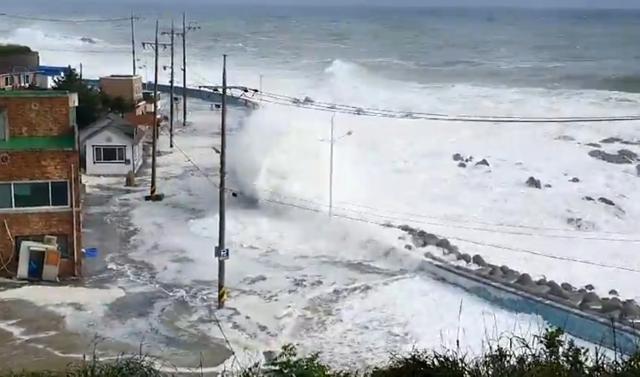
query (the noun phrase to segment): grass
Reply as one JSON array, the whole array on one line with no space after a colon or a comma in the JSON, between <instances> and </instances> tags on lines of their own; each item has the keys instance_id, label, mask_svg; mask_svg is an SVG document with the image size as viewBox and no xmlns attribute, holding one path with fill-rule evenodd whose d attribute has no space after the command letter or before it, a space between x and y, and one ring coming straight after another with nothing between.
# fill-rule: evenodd
<instances>
[{"instance_id":1,"label":"grass","mask_svg":"<svg viewBox=\"0 0 640 377\"><path fill-rule=\"evenodd\" d=\"M439 352L424 350L416 350L404 356L395 356L379 366L363 370L337 371L321 361L319 353L301 357L294 346L288 344L274 359L262 364L255 364L237 372L223 373L235 377L636 377L640 376L640 352L630 357L622 357L616 354L613 359L598 352L591 352L567 339L562 331L550 329L530 343L520 338L512 338L509 347L493 347L479 357L470 357L457 351ZM141 355L103 363L95 359L72 365L65 371L55 372L18 372L0 373L0 377L143 377L170 376L157 370L152 360Z\"/></svg>"}]
</instances>

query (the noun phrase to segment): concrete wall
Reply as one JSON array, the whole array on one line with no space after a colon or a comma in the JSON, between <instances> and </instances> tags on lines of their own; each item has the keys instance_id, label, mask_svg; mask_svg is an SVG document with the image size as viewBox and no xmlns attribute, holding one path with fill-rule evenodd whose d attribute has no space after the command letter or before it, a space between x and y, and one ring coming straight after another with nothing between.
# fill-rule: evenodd
<instances>
[{"instance_id":1,"label":"concrete wall","mask_svg":"<svg viewBox=\"0 0 640 377\"><path fill-rule=\"evenodd\" d=\"M76 234L75 241L73 236L74 212L71 205L69 208L41 209L10 209L0 210L0 254L5 262L11 258L9 270L13 272L17 271L17 252L14 256L14 247L4 225L5 219L13 238L21 236L50 234L63 235L67 237L69 246L70 258L62 260L60 268L60 277L74 276L75 262L80 270L81 258L74 260L74 249L77 244L77 250L81 249L81 214L79 210L75 212ZM77 172L79 161L78 153L73 151L15 151L11 152L1 152L9 154L9 163L0 167L0 182L47 180L65 180L69 182L70 191L73 190L73 196L70 192L70 205L75 198L76 208L80 208L80 178ZM11 276L5 271L0 271L0 276Z\"/></svg>"},{"instance_id":2,"label":"concrete wall","mask_svg":"<svg viewBox=\"0 0 640 377\"><path fill-rule=\"evenodd\" d=\"M39 97L22 97L0 96L0 108L4 108L8 111L9 137L28 136L50 136L67 135L75 132L70 121L70 111L75 111L75 108L69 106L69 96Z\"/></svg>"},{"instance_id":3,"label":"concrete wall","mask_svg":"<svg viewBox=\"0 0 640 377\"><path fill-rule=\"evenodd\" d=\"M98 133L87 139L84 146L85 150L86 173L90 175L126 175L133 169L134 152L132 148L132 139L117 131L107 129ZM110 163L94 162L94 146L125 146L125 160L128 160L128 163Z\"/></svg>"},{"instance_id":4,"label":"concrete wall","mask_svg":"<svg viewBox=\"0 0 640 377\"><path fill-rule=\"evenodd\" d=\"M122 97L127 103L136 104L141 101L143 97L142 90L142 80L140 76L109 76L100 78L100 85L101 91L113 98L118 97Z\"/></svg>"}]
</instances>

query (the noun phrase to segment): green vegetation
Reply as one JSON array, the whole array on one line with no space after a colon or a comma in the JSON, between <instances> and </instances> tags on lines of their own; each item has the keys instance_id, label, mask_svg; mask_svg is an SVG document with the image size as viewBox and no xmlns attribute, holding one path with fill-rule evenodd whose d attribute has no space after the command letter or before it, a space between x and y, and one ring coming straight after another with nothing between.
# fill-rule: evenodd
<instances>
[{"instance_id":1,"label":"green vegetation","mask_svg":"<svg viewBox=\"0 0 640 377\"><path fill-rule=\"evenodd\" d=\"M612 359L600 353L593 353L567 340L561 330L549 330L531 343L519 338L511 338L509 347L492 347L482 356L475 358L469 357L457 351L444 352L426 351L415 351L405 356L394 357L387 363L371 369L356 371L339 371L331 368L321 361L319 355L299 356L293 346L289 345L284 347L279 355L265 364L256 364L236 373L226 373L238 377L615 377L640 377L640 353L626 358L616 355ZM155 364L148 358L138 356L130 358L121 358L112 362L87 361L71 366L65 372L18 373L0 374L0 377L143 377L169 376L156 370Z\"/></svg>"},{"instance_id":2,"label":"green vegetation","mask_svg":"<svg viewBox=\"0 0 640 377\"><path fill-rule=\"evenodd\" d=\"M76 117L79 129L83 129L97 120L109 112L113 112L122 115L134 109L133 105L126 103L122 97L112 98L87 85L74 69L69 68L64 77L56 79L52 89L77 93L79 104L76 110Z\"/></svg>"},{"instance_id":3,"label":"green vegetation","mask_svg":"<svg viewBox=\"0 0 640 377\"><path fill-rule=\"evenodd\" d=\"M32 52L31 48L27 46L18 45L12 44L0 44L0 56L7 56L17 54L23 54Z\"/></svg>"}]
</instances>

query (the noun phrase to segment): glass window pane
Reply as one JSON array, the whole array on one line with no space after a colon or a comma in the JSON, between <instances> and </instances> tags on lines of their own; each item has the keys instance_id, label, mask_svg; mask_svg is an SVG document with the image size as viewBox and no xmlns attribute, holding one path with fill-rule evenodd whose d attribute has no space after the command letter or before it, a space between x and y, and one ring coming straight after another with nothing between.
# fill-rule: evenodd
<instances>
[{"instance_id":1,"label":"glass window pane","mask_svg":"<svg viewBox=\"0 0 640 377\"><path fill-rule=\"evenodd\" d=\"M69 199L68 184L65 180L60 182L51 182L51 194L52 206L69 206Z\"/></svg>"},{"instance_id":2,"label":"glass window pane","mask_svg":"<svg viewBox=\"0 0 640 377\"><path fill-rule=\"evenodd\" d=\"M14 199L16 208L50 206L49 189L49 185L48 181L43 183L14 183Z\"/></svg>"},{"instance_id":3,"label":"glass window pane","mask_svg":"<svg viewBox=\"0 0 640 377\"><path fill-rule=\"evenodd\" d=\"M95 161L102 161L102 148L98 147L94 147L94 157Z\"/></svg>"},{"instance_id":4,"label":"glass window pane","mask_svg":"<svg viewBox=\"0 0 640 377\"><path fill-rule=\"evenodd\" d=\"M12 208L11 186L10 182L5 184L0 184L0 208Z\"/></svg>"},{"instance_id":5,"label":"glass window pane","mask_svg":"<svg viewBox=\"0 0 640 377\"><path fill-rule=\"evenodd\" d=\"M5 140L7 136L7 128L8 130L7 121L7 116L6 111L0 110L0 140Z\"/></svg>"},{"instance_id":6,"label":"glass window pane","mask_svg":"<svg viewBox=\"0 0 640 377\"><path fill-rule=\"evenodd\" d=\"M120 161L124 161L125 159L125 152L124 148L121 147L117 149L118 155L118 160Z\"/></svg>"},{"instance_id":7,"label":"glass window pane","mask_svg":"<svg viewBox=\"0 0 640 377\"><path fill-rule=\"evenodd\" d=\"M117 155L117 149L115 148L104 148L103 147L102 152L103 161L116 161L118 156Z\"/></svg>"}]
</instances>

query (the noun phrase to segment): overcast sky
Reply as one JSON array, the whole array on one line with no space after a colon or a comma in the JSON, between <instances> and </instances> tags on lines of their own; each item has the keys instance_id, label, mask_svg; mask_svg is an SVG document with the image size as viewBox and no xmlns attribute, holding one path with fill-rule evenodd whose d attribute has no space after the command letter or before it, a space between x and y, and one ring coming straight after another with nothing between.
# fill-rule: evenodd
<instances>
[{"instance_id":1,"label":"overcast sky","mask_svg":"<svg viewBox=\"0 0 640 377\"><path fill-rule=\"evenodd\" d=\"M518 7L585 8L620 8L627 9L631 8L640 9L640 0L177 0L109 0L110 3L126 4L139 3L185 3L228 4L295 5L356 5L393 6L498 6ZM106 1L104 0L56 0L56 2L76 2L85 4ZM0 0L0 2L18 2L27 3L35 0Z\"/></svg>"}]
</instances>

